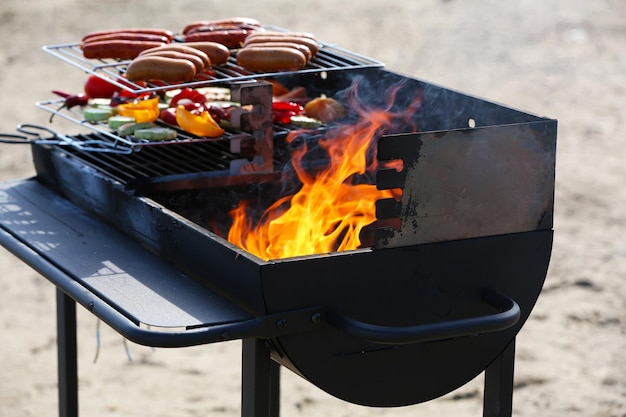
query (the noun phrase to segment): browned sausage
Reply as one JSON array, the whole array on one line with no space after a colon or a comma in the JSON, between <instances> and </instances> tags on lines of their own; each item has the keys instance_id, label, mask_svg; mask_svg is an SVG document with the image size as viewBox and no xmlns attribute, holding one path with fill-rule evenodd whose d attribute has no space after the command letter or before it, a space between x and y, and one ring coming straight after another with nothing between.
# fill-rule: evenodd
<instances>
[{"instance_id":1,"label":"browned sausage","mask_svg":"<svg viewBox=\"0 0 626 417\"><path fill-rule=\"evenodd\" d=\"M167 82L190 81L196 76L196 67L191 61L184 59L169 58L160 56L150 55L137 57L127 66L126 78L131 81L138 81L159 80Z\"/></svg>"},{"instance_id":2,"label":"browned sausage","mask_svg":"<svg viewBox=\"0 0 626 417\"><path fill-rule=\"evenodd\" d=\"M169 43L170 39L165 36L153 34L138 33L128 32L118 32L116 33L112 33L100 35L95 35L90 37L85 41L83 41L83 44L89 42L111 40L123 40L144 41L148 41L165 43Z\"/></svg>"},{"instance_id":3,"label":"browned sausage","mask_svg":"<svg viewBox=\"0 0 626 417\"><path fill-rule=\"evenodd\" d=\"M138 41L122 40L108 40L104 41L85 42L82 46L82 49L84 57L90 59L101 59L105 58L122 59L132 59L138 56L142 51L161 46L166 44L160 42Z\"/></svg>"},{"instance_id":4,"label":"browned sausage","mask_svg":"<svg viewBox=\"0 0 626 417\"><path fill-rule=\"evenodd\" d=\"M237 54L237 64L246 69L252 71L259 71L268 72L272 71L297 70L305 66L307 61L305 55L297 49L286 47L259 47L249 46L239 50Z\"/></svg>"},{"instance_id":5,"label":"browned sausage","mask_svg":"<svg viewBox=\"0 0 626 417\"><path fill-rule=\"evenodd\" d=\"M277 42L269 42L251 43L247 46L262 47L287 47L296 49L303 53L306 57L307 61L311 59L312 55L311 51L306 45L290 42L281 42L275 41Z\"/></svg>"},{"instance_id":6,"label":"browned sausage","mask_svg":"<svg viewBox=\"0 0 626 417\"><path fill-rule=\"evenodd\" d=\"M157 50L160 48L156 48L158 49L140 56L160 56L168 58L185 59L191 61L194 65L196 69L196 73L198 74L202 72L206 69L204 62L198 56L172 50Z\"/></svg>"},{"instance_id":7,"label":"browned sausage","mask_svg":"<svg viewBox=\"0 0 626 417\"><path fill-rule=\"evenodd\" d=\"M207 42L216 42L222 44L228 48L240 48L246 39L253 31L242 29L223 29L212 31L191 33L185 36L185 42L196 42L200 41Z\"/></svg>"},{"instance_id":8,"label":"browned sausage","mask_svg":"<svg viewBox=\"0 0 626 417\"><path fill-rule=\"evenodd\" d=\"M260 22L255 19L244 17L234 17L234 18L211 20L203 20L190 23L183 28L182 33L185 35L199 27L228 28L236 28L245 29L260 28L261 26Z\"/></svg>"},{"instance_id":9,"label":"browned sausage","mask_svg":"<svg viewBox=\"0 0 626 417\"><path fill-rule=\"evenodd\" d=\"M306 37L292 36L281 35L271 34L266 33L248 37L245 41L243 46L245 47L254 43L279 42L296 43L301 44L307 46L310 50L313 57L319 52L319 46L315 40Z\"/></svg>"},{"instance_id":10,"label":"browned sausage","mask_svg":"<svg viewBox=\"0 0 626 417\"><path fill-rule=\"evenodd\" d=\"M122 29L95 31L87 34L80 40L85 41L90 38L97 36L120 33L134 33L149 34L161 36L168 38L170 42L173 38L173 33L170 31L162 29L146 28L124 28Z\"/></svg>"},{"instance_id":11,"label":"browned sausage","mask_svg":"<svg viewBox=\"0 0 626 417\"><path fill-rule=\"evenodd\" d=\"M234 24L232 25L199 25L189 29L184 35L186 36L198 33L205 32L209 32L223 30L247 30L251 32L263 32L265 31L264 27L244 24Z\"/></svg>"},{"instance_id":12,"label":"browned sausage","mask_svg":"<svg viewBox=\"0 0 626 417\"><path fill-rule=\"evenodd\" d=\"M213 65L221 65L225 64L228 60L230 56L230 52L228 48L222 44L215 42L186 42L182 44L182 45L197 49L207 54L210 60Z\"/></svg>"},{"instance_id":13,"label":"browned sausage","mask_svg":"<svg viewBox=\"0 0 626 417\"><path fill-rule=\"evenodd\" d=\"M162 45L157 48L153 48L152 50L146 50L139 54L141 55L145 55L153 52L154 50L159 51L174 51L188 54L195 55L203 61L205 68L209 68L212 63L208 55L202 51L198 49L192 48L188 46L184 46L183 44L171 43L173 44L168 44Z\"/></svg>"},{"instance_id":14,"label":"browned sausage","mask_svg":"<svg viewBox=\"0 0 626 417\"><path fill-rule=\"evenodd\" d=\"M271 35L289 37L303 37L308 38L314 40L316 40L316 38L312 33L308 32L294 32L288 31L290 32L272 31L267 31L263 32L259 32L257 35L256 33L250 36L267 35Z\"/></svg>"}]
</instances>

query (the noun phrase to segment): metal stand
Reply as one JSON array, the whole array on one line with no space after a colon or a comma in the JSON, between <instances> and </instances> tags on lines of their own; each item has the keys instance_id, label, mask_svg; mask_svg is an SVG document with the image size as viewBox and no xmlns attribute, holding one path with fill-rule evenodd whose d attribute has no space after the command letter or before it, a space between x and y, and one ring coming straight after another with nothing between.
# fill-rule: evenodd
<instances>
[{"instance_id":1,"label":"metal stand","mask_svg":"<svg viewBox=\"0 0 626 417\"><path fill-rule=\"evenodd\" d=\"M278 417L280 413L280 366L270 358L270 352L264 339L242 339L242 386L241 417ZM78 380L76 326L76 302L57 288L57 326L59 405L59 417L78 417ZM513 380L515 353L515 338L485 371L483 417L512 417Z\"/></svg>"},{"instance_id":2,"label":"metal stand","mask_svg":"<svg viewBox=\"0 0 626 417\"><path fill-rule=\"evenodd\" d=\"M280 366L271 359L269 348L265 339L255 338L243 338L242 343L242 384L241 417L278 417L280 413ZM76 322L76 301L57 288L57 325L59 417L78 417L78 380ZM485 370L483 417L511 417L513 392L515 351L515 338Z\"/></svg>"},{"instance_id":3,"label":"metal stand","mask_svg":"<svg viewBox=\"0 0 626 417\"><path fill-rule=\"evenodd\" d=\"M242 417L279 417L280 395L280 366L270 358L270 353L265 341L261 339L242 339L242 392L241 413ZM57 288L57 337L59 417L78 417L79 413L78 404L78 380L76 322L76 302Z\"/></svg>"},{"instance_id":4,"label":"metal stand","mask_svg":"<svg viewBox=\"0 0 626 417\"><path fill-rule=\"evenodd\" d=\"M280 366L270 358L270 352L264 339L244 339L242 346L242 390L241 413L241 417L279 417L280 389Z\"/></svg>"},{"instance_id":5,"label":"metal stand","mask_svg":"<svg viewBox=\"0 0 626 417\"><path fill-rule=\"evenodd\" d=\"M57 311L58 385L59 417L78 417L78 379L77 356L76 319L76 302L60 290L56 290Z\"/></svg>"},{"instance_id":6,"label":"metal stand","mask_svg":"<svg viewBox=\"0 0 626 417\"><path fill-rule=\"evenodd\" d=\"M270 353L265 341L261 339L243 339L242 380L242 417L279 417L280 388L280 366L270 359ZM485 371L483 410L483 417L512 417L513 384L515 353L515 338L505 349Z\"/></svg>"},{"instance_id":7,"label":"metal stand","mask_svg":"<svg viewBox=\"0 0 626 417\"><path fill-rule=\"evenodd\" d=\"M496 359L493 363L489 365L485 371L483 410L483 417L512 417L512 405L514 374L515 348L515 340L514 338L501 354Z\"/></svg>"},{"instance_id":8,"label":"metal stand","mask_svg":"<svg viewBox=\"0 0 626 417\"><path fill-rule=\"evenodd\" d=\"M270 353L265 341L261 339L244 339L242 345L242 392L241 413L242 417L275 417L279 416L280 396L280 365L270 359ZM57 288L57 332L59 417L78 417L78 380L76 322L76 302Z\"/></svg>"}]
</instances>

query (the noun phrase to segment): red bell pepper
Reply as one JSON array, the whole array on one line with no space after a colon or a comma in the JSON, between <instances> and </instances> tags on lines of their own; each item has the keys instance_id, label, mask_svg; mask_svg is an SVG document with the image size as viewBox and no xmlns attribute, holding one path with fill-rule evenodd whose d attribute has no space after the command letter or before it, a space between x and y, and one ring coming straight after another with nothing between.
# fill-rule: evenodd
<instances>
[{"instance_id":1,"label":"red bell pepper","mask_svg":"<svg viewBox=\"0 0 626 417\"><path fill-rule=\"evenodd\" d=\"M187 102L197 103L198 104L202 104L206 103L207 99L205 95L201 93L194 89L188 88L184 88L183 90L172 98L170 102L170 107L178 108L179 101L184 100Z\"/></svg>"},{"instance_id":2,"label":"red bell pepper","mask_svg":"<svg viewBox=\"0 0 626 417\"><path fill-rule=\"evenodd\" d=\"M272 104L273 118L273 122L276 123L289 124L292 116L298 115L304 113L304 108L299 104L294 102L288 101L274 101Z\"/></svg>"}]
</instances>

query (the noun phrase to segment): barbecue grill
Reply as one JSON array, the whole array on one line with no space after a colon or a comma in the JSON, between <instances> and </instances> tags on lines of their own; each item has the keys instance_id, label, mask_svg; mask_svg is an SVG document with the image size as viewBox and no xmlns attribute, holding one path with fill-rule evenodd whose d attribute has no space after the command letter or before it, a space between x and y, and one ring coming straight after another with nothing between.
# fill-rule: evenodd
<instances>
[{"instance_id":1,"label":"barbecue grill","mask_svg":"<svg viewBox=\"0 0 626 417\"><path fill-rule=\"evenodd\" d=\"M265 197L276 192L289 165L288 126L267 124L272 90L260 74L242 74L202 81L228 86L235 97L254 109L240 115L237 132L218 139L194 138L180 133L179 140L166 143L132 143L96 126L88 133L66 136L63 144L46 137L31 143L36 178L3 184L2 243L59 287L59 320L70 319L62 328L70 337L60 341L68 366L72 366L72 299L79 302L130 340L150 346L177 347L239 339L244 341L242 415L276 415L277 368L284 366L335 397L364 406L391 407L420 403L442 396L485 372L485 416L510 416L515 337L530 314L544 283L551 253L556 139L556 122L386 70L376 62L335 48L326 45L319 59L342 65L310 67L303 71L271 74L287 86L305 85L312 96L342 94L357 82L373 107L382 106L389 86L401 86L390 111L407 108L419 98L420 106L405 123L418 130L385 132L377 137L377 158L382 164L373 181L379 189L402 189L401 199L379 200L368 244L355 250L264 261L227 241L218 226L233 203L251 195ZM104 261L124 274L118 281L98 272ZM47 51L72 56L75 45L46 47ZM303 140L313 142L333 125L306 132ZM117 70L118 62L85 69L93 72ZM62 414L76 400L65 393ZM385 161L401 161L402 169L385 168ZM325 163L323 154L308 161L312 167ZM66 390L76 389L68 375L62 375ZM48 111L58 111L49 101L38 104Z\"/></svg>"}]
</instances>

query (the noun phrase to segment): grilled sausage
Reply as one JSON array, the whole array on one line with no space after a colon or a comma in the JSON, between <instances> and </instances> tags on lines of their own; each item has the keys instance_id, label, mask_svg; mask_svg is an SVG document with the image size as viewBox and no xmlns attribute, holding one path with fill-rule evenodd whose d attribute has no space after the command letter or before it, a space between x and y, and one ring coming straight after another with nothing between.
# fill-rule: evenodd
<instances>
[{"instance_id":1,"label":"grilled sausage","mask_svg":"<svg viewBox=\"0 0 626 417\"><path fill-rule=\"evenodd\" d=\"M237 17L233 18L213 20L203 20L190 23L183 28L182 33L185 35L201 27L212 27L217 29L220 28L232 28L247 29L260 28L261 26L260 22L255 19L244 17Z\"/></svg>"},{"instance_id":2,"label":"grilled sausage","mask_svg":"<svg viewBox=\"0 0 626 417\"><path fill-rule=\"evenodd\" d=\"M253 31L242 29L223 29L219 30L202 32L197 32L185 35L185 42L216 42L222 44L228 48L240 48L246 39Z\"/></svg>"},{"instance_id":3,"label":"grilled sausage","mask_svg":"<svg viewBox=\"0 0 626 417\"><path fill-rule=\"evenodd\" d=\"M314 40L316 40L316 36L309 32L294 32L268 31L264 31L266 32L262 32L256 33L251 35L251 37L262 35L268 35L288 37L301 37L308 38Z\"/></svg>"},{"instance_id":4,"label":"grilled sausage","mask_svg":"<svg viewBox=\"0 0 626 417\"><path fill-rule=\"evenodd\" d=\"M206 68L203 60L197 56L192 54L189 54L172 50L159 50L158 49L140 56L159 56L169 58L181 59L185 59L191 61L194 65L196 69L196 74L202 73Z\"/></svg>"},{"instance_id":5,"label":"grilled sausage","mask_svg":"<svg viewBox=\"0 0 626 417\"><path fill-rule=\"evenodd\" d=\"M311 50L305 45L292 42L262 42L258 43L251 43L247 46L254 47L263 47L267 48L278 47L286 47L296 49L303 53L307 60L307 62L311 59L312 55Z\"/></svg>"},{"instance_id":6,"label":"grilled sausage","mask_svg":"<svg viewBox=\"0 0 626 417\"><path fill-rule=\"evenodd\" d=\"M136 81L159 80L167 82L190 81L196 76L196 67L191 61L184 59L169 58L160 56L148 55L144 56L140 56L135 59L128 65L126 73L126 78L131 81Z\"/></svg>"},{"instance_id":7,"label":"grilled sausage","mask_svg":"<svg viewBox=\"0 0 626 417\"><path fill-rule=\"evenodd\" d=\"M256 43L279 42L294 43L301 44L309 48L313 57L319 52L319 46L316 41L307 37L301 36L289 36L282 34L272 34L267 33L263 34L260 34L253 36L248 37L245 41L243 47Z\"/></svg>"},{"instance_id":8,"label":"grilled sausage","mask_svg":"<svg viewBox=\"0 0 626 417\"><path fill-rule=\"evenodd\" d=\"M237 64L246 69L252 71L261 71L265 72L291 70L297 70L303 68L307 62L305 55L297 49L286 47L259 47L249 46L238 51L237 56Z\"/></svg>"},{"instance_id":9,"label":"grilled sausage","mask_svg":"<svg viewBox=\"0 0 626 417\"><path fill-rule=\"evenodd\" d=\"M111 40L122 40L145 41L149 41L165 43L169 43L170 39L165 36L153 34L140 33L128 32L118 32L114 33L111 33L99 35L95 35L90 37L86 40L81 43L83 44L89 42Z\"/></svg>"},{"instance_id":10,"label":"grilled sausage","mask_svg":"<svg viewBox=\"0 0 626 417\"><path fill-rule=\"evenodd\" d=\"M222 30L247 30L251 32L263 32L266 30L260 26L251 25L243 24L235 24L233 25L199 25L194 27L190 29L184 34L185 36L194 34L199 33L210 32Z\"/></svg>"},{"instance_id":11,"label":"grilled sausage","mask_svg":"<svg viewBox=\"0 0 626 417\"><path fill-rule=\"evenodd\" d=\"M200 50L208 55L210 60L213 65L221 65L225 64L228 60L230 56L230 52L228 48L222 44L215 42L186 42L182 45Z\"/></svg>"},{"instance_id":12,"label":"grilled sausage","mask_svg":"<svg viewBox=\"0 0 626 417\"><path fill-rule=\"evenodd\" d=\"M174 51L194 55L201 59L204 64L204 68L209 68L212 63L208 55L201 50L180 44L166 44L152 49L146 50L141 52L140 55L144 55L149 54L155 51L159 52L164 51Z\"/></svg>"},{"instance_id":13,"label":"grilled sausage","mask_svg":"<svg viewBox=\"0 0 626 417\"><path fill-rule=\"evenodd\" d=\"M173 33L170 31L162 29L144 28L125 28L123 29L107 30L90 32L81 39L83 42L93 37L112 34L128 33L151 34L166 37L169 41L173 41Z\"/></svg>"},{"instance_id":14,"label":"grilled sausage","mask_svg":"<svg viewBox=\"0 0 626 417\"><path fill-rule=\"evenodd\" d=\"M121 40L107 40L103 41L84 42L82 47L83 57L90 59L102 59L106 58L121 59L132 59L138 56L142 51L161 46L166 44L159 42L143 41Z\"/></svg>"}]
</instances>

